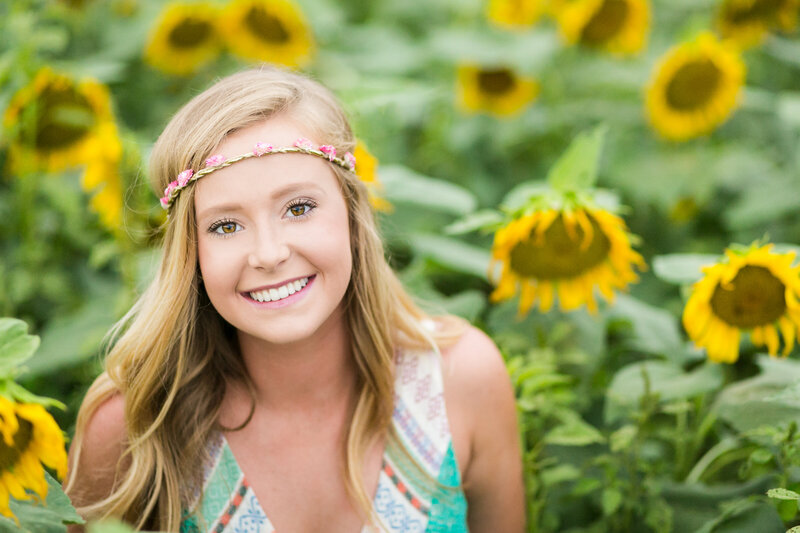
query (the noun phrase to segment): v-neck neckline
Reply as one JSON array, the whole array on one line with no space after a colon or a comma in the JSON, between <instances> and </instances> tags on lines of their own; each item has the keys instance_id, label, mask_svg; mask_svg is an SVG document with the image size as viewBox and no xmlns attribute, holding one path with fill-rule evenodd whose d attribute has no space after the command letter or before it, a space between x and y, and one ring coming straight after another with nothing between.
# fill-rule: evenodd
<instances>
[{"instance_id":1,"label":"v-neck neckline","mask_svg":"<svg viewBox=\"0 0 800 533\"><path fill-rule=\"evenodd\" d=\"M248 482L248 478L245 474L224 433L220 430L219 434L221 439L221 446L219 451L220 457L224 454L227 449L240 476L242 483L247 484L255 500L255 504L272 528L274 533L278 531L266 512L262 503L253 486ZM377 482L374 493L371 499L372 510L375 511L376 501L378 496L382 478L385 474L384 471L389 447L386 439L381 457L381 465L379 469ZM358 533L371 533L368 524L364 524ZM389 423L394 424L394 419Z\"/></svg>"}]
</instances>

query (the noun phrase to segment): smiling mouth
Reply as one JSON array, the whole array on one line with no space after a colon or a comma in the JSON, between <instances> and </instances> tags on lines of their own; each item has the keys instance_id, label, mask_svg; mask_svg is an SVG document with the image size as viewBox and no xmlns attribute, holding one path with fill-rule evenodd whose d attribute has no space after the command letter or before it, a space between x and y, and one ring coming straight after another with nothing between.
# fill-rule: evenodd
<instances>
[{"instance_id":1,"label":"smiling mouth","mask_svg":"<svg viewBox=\"0 0 800 533\"><path fill-rule=\"evenodd\" d=\"M282 300L302 290L315 276L311 276L302 278L285 284L279 287L244 293L257 302L273 302Z\"/></svg>"}]
</instances>

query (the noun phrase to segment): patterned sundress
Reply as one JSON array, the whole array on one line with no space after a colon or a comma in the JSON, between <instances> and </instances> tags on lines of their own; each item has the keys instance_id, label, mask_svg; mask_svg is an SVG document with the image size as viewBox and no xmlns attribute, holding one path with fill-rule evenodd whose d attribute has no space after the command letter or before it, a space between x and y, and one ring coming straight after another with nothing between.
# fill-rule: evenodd
<instances>
[{"instance_id":1,"label":"patterned sundress","mask_svg":"<svg viewBox=\"0 0 800 533\"><path fill-rule=\"evenodd\" d=\"M388 442L383 457L378 486L373 501L373 508L383 530L379 530L365 525L361 533L385 531L392 533L467 533L467 504L461 485L460 475L454 452L444 401L440 354L434 351L406 351L398 351L396 359L395 403L392 422L404 448L429 475L447 488L439 487L420 473L402 450ZM222 434L218 434L218 438L211 444L212 460L204 469L202 497L199 493L192 496L181 526L181 533L194 533L203 531L217 533L291 533L276 530L263 510Z\"/></svg>"}]
</instances>

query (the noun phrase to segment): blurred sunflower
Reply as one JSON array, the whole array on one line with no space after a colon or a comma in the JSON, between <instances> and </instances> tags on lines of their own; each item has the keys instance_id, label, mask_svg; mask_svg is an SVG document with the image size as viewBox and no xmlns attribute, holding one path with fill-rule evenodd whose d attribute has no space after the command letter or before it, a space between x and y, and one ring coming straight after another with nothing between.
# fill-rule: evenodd
<instances>
[{"instance_id":1,"label":"blurred sunflower","mask_svg":"<svg viewBox=\"0 0 800 533\"><path fill-rule=\"evenodd\" d=\"M376 170L377 170L378 161L362 142L358 141L354 150L354 156L356 160L356 171L360 180L366 184L368 191L370 203L374 209L385 212L389 212L393 211L393 205L377 194L382 189L382 185L378 179Z\"/></svg>"},{"instance_id":2,"label":"blurred sunflower","mask_svg":"<svg viewBox=\"0 0 800 533\"><path fill-rule=\"evenodd\" d=\"M188 75L204 64L214 59L220 52L222 47L216 26L219 15L218 9L214 5L207 2L184 3L169 3L163 10L151 31L144 52L144 59L152 66L166 73L180 75Z\"/></svg>"},{"instance_id":3,"label":"blurred sunflower","mask_svg":"<svg viewBox=\"0 0 800 533\"><path fill-rule=\"evenodd\" d=\"M501 67L481 67L473 65L463 65L458 68L457 79L457 88L459 104L465 110L471 112L478 112L483 111L500 116L510 116L520 112L538 96L539 86L535 80L520 75L509 68Z\"/></svg>"},{"instance_id":4,"label":"blurred sunflower","mask_svg":"<svg viewBox=\"0 0 800 533\"><path fill-rule=\"evenodd\" d=\"M518 28L530 26L536 23L544 12L544 0L489 0L487 8L487 18L493 23L499 26L509 28Z\"/></svg>"},{"instance_id":5,"label":"blurred sunflower","mask_svg":"<svg viewBox=\"0 0 800 533\"><path fill-rule=\"evenodd\" d=\"M571 311L585 304L590 312L596 312L595 289L608 301L614 301L614 289L622 289L638 279L633 267L646 268L643 258L631 248L631 237L624 222L617 215L599 208L580 207L574 210L544 209L520 216L496 232L492 249L492 272L499 263L502 267L500 278L490 298L493 302L509 299L520 291L519 314L524 316L535 303L544 312L550 310L557 295L560 310Z\"/></svg>"},{"instance_id":6,"label":"blurred sunflower","mask_svg":"<svg viewBox=\"0 0 800 533\"><path fill-rule=\"evenodd\" d=\"M9 162L11 172L23 174L36 171L55 172L81 166L88 167L82 183L86 192L95 193L101 185L104 192L101 202L93 198L92 203L106 225L113 230L118 229L121 221L122 206L121 181L117 168L120 157L121 148L107 88L96 81L88 80L77 82L69 77L45 68L38 72L32 82L14 95L4 115L4 126L10 139Z\"/></svg>"},{"instance_id":7,"label":"blurred sunflower","mask_svg":"<svg viewBox=\"0 0 800 533\"><path fill-rule=\"evenodd\" d=\"M661 60L656 68L646 95L646 108L651 125L664 137L671 140L682 141L710 132L727 119L736 106L740 91L745 81L745 65L737 52L708 33L703 33L696 40L673 47Z\"/></svg>"},{"instance_id":8,"label":"blurred sunflower","mask_svg":"<svg viewBox=\"0 0 800 533\"><path fill-rule=\"evenodd\" d=\"M693 285L692 292L683 313L683 324L689 336L697 346L705 348L711 361L734 363L738 358L741 333L749 331L752 342L757 346L765 345L771 355L777 355L780 331L784 342L783 355L787 356L794 346L800 324L800 267L793 267L795 253L778 254L772 252L772 245L755 246L744 252L725 250L726 261L703 268L704 277Z\"/></svg>"},{"instance_id":9,"label":"blurred sunflower","mask_svg":"<svg viewBox=\"0 0 800 533\"><path fill-rule=\"evenodd\" d=\"M645 44L650 21L650 8L647 0L574 0L567 2L562 2L553 10L564 40L572 44L577 43L619 54L633 54L639 52Z\"/></svg>"},{"instance_id":10,"label":"blurred sunflower","mask_svg":"<svg viewBox=\"0 0 800 533\"><path fill-rule=\"evenodd\" d=\"M311 30L299 7L289 0L233 0L225 9L220 22L223 35L230 50L235 54L244 58L283 64L292 67L302 67L310 63L315 47Z\"/></svg>"},{"instance_id":11,"label":"blurred sunflower","mask_svg":"<svg viewBox=\"0 0 800 533\"><path fill-rule=\"evenodd\" d=\"M797 24L798 11L800 7L798 0L724 0L720 3L716 16L716 25L723 38L730 39L744 48L759 44L769 31L775 29L786 32L794 30Z\"/></svg>"},{"instance_id":12,"label":"blurred sunflower","mask_svg":"<svg viewBox=\"0 0 800 533\"><path fill-rule=\"evenodd\" d=\"M9 495L18 500L31 500L34 494L43 502L47 497L48 487L44 474L43 464L55 470L59 478L64 478L67 468L67 456L65 451L63 434L53 418L41 405L18 403L0 396L0 476L0 514L11 518L15 518L9 507Z\"/></svg>"}]
</instances>

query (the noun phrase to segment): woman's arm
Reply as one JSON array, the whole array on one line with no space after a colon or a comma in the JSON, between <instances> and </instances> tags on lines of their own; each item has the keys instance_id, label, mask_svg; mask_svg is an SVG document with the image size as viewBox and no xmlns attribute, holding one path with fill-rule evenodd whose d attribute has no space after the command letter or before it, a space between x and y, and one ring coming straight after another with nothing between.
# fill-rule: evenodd
<instances>
[{"instance_id":1,"label":"woman's arm","mask_svg":"<svg viewBox=\"0 0 800 533\"><path fill-rule=\"evenodd\" d=\"M468 525L471 533L522 533L525 529L525 503L521 448L513 388L502 357L494 342L479 329L471 327L457 343L443 352L445 363L445 386L450 387L457 402L459 412L465 414L470 435L470 458L464 474L463 485L468 504Z\"/></svg>"},{"instance_id":2,"label":"woman's arm","mask_svg":"<svg viewBox=\"0 0 800 533\"><path fill-rule=\"evenodd\" d=\"M102 403L90 417L80 440L80 451L78 455L74 441L69 452L69 469L76 469L76 478L67 492L73 504L77 508L93 504L104 499L111 494L117 474L118 466L124 469L126 464L119 464L123 453L126 433L124 419L124 399L117 393ZM83 533L83 526L69 526L68 533Z\"/></svg>"}]
</instances>

